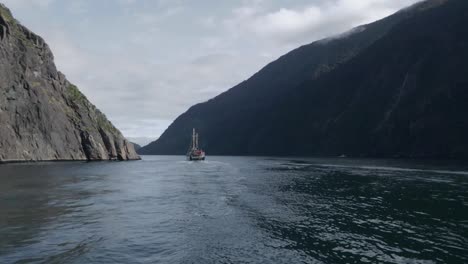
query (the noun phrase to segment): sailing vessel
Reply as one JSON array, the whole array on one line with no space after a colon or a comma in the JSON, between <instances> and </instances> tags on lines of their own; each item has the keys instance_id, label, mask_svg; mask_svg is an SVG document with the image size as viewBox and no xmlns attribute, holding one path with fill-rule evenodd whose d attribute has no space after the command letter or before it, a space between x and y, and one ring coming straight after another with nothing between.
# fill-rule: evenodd
<instances>
[{"instance_id":1,"label":"sailing vessel","mask_svg":"<svg viewBox=\"0 0 468 264\"><path fill-rule=\"evenodd\" d=\"M187 159L192 161L193 160L205 160L205 153L203 150L199 149L199 145L198 138L199 140L198 132L197 134L194 128L193 130L191 143L190 145L187 154Z\"/></svg>"}]
</instances>

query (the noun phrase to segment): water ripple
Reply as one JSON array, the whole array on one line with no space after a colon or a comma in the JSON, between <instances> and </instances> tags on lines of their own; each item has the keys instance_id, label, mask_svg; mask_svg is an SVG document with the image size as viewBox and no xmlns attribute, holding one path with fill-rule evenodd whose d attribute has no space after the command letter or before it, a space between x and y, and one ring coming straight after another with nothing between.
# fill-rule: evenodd
<instances>
[{"instance_id":1,"label":"water ripple","mask_svg":"<svg viewBox=\"0 0 468 264\"><path fill-rule=\"evenodd\" d=\"M77 163L0 165L0 263L306 263L468 263L468 168L458 165L429 165L407 161L328 159L305 159L214 157L205 162L187 162L178 157L145 157L141 162Z\"/></svg>"}]
</instances>

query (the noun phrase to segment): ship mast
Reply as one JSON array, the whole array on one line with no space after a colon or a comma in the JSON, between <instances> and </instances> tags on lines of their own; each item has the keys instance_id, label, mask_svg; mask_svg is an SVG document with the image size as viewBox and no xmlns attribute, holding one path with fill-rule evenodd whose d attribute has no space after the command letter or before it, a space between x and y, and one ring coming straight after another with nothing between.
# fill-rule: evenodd
<instances>
[{"instance_id":1,"label":"ship mast","mask_svg":"<svg viewBox=\"0 0 468 264\"><path fill-rule=\"evenodd\" d=\"M192 150L196 149L196 137L195 128L193 128L192 139Z\"/></svg>"}]
</instances>

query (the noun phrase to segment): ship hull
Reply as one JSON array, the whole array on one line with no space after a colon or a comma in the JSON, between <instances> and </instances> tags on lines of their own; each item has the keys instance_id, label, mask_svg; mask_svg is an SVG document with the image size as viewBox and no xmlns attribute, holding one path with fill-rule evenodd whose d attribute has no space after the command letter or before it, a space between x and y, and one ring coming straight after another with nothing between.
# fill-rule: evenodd
<instances>
[{"instance_id":1,"label":"ship hull","mask_svg":"<svg viewBox=\"0 0 468 264\"><path fill-rule=\"evenodd\" d=\"M188 156L187 159L193 161L205 160L205 156L202 157L198 156Z\"/></svg>"},{"instance_id":2,"label":"ship hull","mask_svg":"<svg viewBox=\"0 0 468 264\"><path fill-rule=\"evenodd\" d=\"M187 158L188 160L193 161L200 161L205 160L205 155L188 155Z\"/></svg>"},{"instance_id":3,"label":"ship hull","mask_svg":"<svg viewBox=\"0 0 468 264\"><path fill-rule=\"evenodd\" d=\"M201 150L194 150L188 153L187 154L187 159L191 161L198 161L205 160L205 152Z\"/></svg>"}]
</instances>

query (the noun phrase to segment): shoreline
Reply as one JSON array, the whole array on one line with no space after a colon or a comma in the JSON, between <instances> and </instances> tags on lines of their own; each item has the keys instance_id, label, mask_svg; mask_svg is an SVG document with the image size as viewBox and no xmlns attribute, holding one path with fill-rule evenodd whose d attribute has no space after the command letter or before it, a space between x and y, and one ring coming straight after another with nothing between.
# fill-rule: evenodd
<instances>
[{"instance_id":1,"label":"shoreline","mask_svg":"<svg viewBox=\"0 0 468 264\"><path fill-rule=\"evenodd\" d=\"M78 159L61 159L41 160L0 160L0 165L5 164L16 164L33 163L31 164L40 163L59 163L74 162L78 163L79 162L119 162L134 161L138 161L142 159L140 158L141 159L136 159L120 160L116 159L112 160L98 160Z\"/></svg>"}]
</instances>

